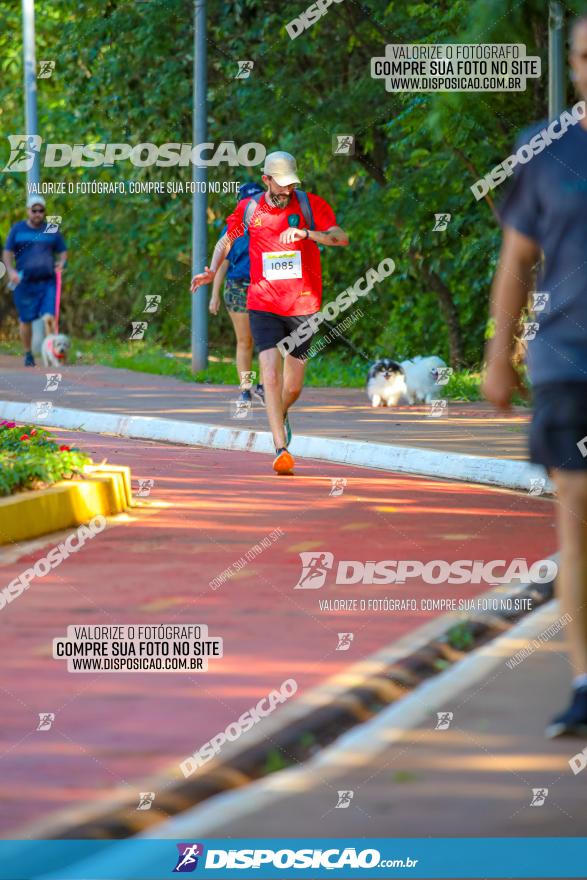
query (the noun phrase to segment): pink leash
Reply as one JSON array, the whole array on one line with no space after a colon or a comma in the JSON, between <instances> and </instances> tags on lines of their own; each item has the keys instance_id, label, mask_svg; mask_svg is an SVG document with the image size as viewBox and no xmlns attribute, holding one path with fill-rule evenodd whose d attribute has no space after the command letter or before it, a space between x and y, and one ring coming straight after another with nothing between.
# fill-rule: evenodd
<instances>
[{"instance_id":1,"label":"pink leash","mask_svg":"<svg viewBox=\"0 0 587 880\"><path fill-rule=\"evenodd\" d=\"M55 332L58 333L58 329L60 306L61 291L62 281L62 274L61 269L56 269L56 289L55 312Z\"/></svg>"}]
</instances>

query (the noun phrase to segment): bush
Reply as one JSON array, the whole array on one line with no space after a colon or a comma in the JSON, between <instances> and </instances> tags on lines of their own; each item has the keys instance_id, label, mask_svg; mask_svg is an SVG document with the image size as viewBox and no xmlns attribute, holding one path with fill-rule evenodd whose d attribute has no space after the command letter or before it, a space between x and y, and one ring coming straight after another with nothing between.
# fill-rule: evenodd
<instances>
[{"instance_id":1,"label":"bush","mask_svg":"<svg viewBox=\"0 0 587 880\"><path fill-rule=\"evenodd\" d=\"M84 465L92 461L89 457L76 448L57 444L48 431L30 424L18 426L13 422L0 422L0 496L6 496L20 490L32 489L50 485L62 479L71 479L80 473Z\"/></svg>"}]
</instances>

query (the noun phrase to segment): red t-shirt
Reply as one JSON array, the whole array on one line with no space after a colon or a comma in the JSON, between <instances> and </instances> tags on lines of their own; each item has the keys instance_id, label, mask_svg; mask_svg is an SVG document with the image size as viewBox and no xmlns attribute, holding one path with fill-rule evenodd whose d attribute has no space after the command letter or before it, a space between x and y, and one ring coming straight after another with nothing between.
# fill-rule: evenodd
<instances>
[{"instance_id":1,"label":"red t-shirt","mask_svg":"<svg viewBox=\"0 0 587 880\"><path fill-rule=\"evenodd\" d=\"M289 244L280 243L279 235L291 225L304 230L307 226L298 199L294 192L287 207L282 209L271 205L261 197L249 224L250 283L247 299L247 308L289 316L313 314L321 309L322 283L320 253L315 241L302 240ZM330 205L322 198L313 194L308 194L314 220L314 228L319 231L325 231L336 225L336 217ZM227 219L228 235L235 231L240 235L244 232L243 220L244 212L249 199L243 199L238 204L235 211Z\"/></svg>"}]
</instances>

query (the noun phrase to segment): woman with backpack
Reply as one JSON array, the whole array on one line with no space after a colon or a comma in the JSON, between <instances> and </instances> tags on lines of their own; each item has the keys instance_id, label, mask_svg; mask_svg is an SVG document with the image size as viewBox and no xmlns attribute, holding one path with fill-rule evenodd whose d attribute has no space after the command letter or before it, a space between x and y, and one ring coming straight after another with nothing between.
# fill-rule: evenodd
<instances>
[{"instance_id":1,"label":"woman with backpack","mask_svg":"<svg viewBox=\"0 0 587 880\"><path fill-rule=\"evenodd\" d=\"M217 315L220 307L220 291L224 281L224 301L235 332L236 340L236 365L241 389L240 402L250 404L253 394L264 406L264 393L263 386L260 382L253 386L249 379L252 364L253 342L246 303L248 287L250 283L249 239L248 229L244 234L235 239L226 259L222 262L214 278L209 308L210 314ZM239 189L238 200L247 199L264 191L260 184L254 183L244 183ZM226 226L222 234L227 232Z\"/></svg>"}]
</instances>

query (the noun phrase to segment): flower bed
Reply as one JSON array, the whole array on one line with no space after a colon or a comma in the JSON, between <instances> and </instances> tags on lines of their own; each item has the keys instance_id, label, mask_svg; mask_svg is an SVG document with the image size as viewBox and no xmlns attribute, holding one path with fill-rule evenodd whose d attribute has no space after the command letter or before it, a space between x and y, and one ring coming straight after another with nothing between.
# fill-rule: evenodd
<instances>
[{"instance_id":1,"label":"flower bed","mask_svg":"<svg viewBox=\"0 0 587 880\"><path fill-rule=\"evenodd\" d=\"M2 421L0 425L0 496L6 496L21 490L42 488L64 479L70 479L81 473L84 465L91 463L91 459L77 448L57 444L48 430L30 424L18 426L13 422Z\"/></svg>"}]
</instances>

